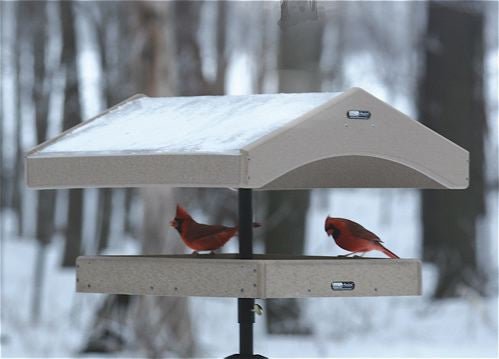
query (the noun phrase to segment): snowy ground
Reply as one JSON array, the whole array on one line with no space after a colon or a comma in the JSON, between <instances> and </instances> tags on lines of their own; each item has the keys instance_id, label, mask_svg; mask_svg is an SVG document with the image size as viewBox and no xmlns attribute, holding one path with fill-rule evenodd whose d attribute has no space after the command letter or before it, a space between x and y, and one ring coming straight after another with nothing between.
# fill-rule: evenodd
<instances>
[{"instance_id":1,"label":"snowy ground","mask_svg":"<svg viewBox=\"0 0 499 359\"><path fill-rule=\"evenodd\" d=\"M497 357L497 297L483 299L470 292L464 293L463 298L432 303L428 298L435 281L435 272L429 265L423 268L424 295L420 297L399 297L308 299L301 303L315 334L309 337L269 336L265 334L263 317L257 317L255 328L255 352L274 357L483 357ZM2 287L1 356L6 357L75 357L89 331L91 313L103 296L94 294L75 294L74 289L74 270L62 270L59 265L62 246L59 240L49 246L42 316L39 325L32 325L30 317L33 267L36 246L32 239L17 239L9 236L10 228L4 228L7 235L3 240L2 262L3 278ZM403 257L419 257L418 211L418 192L403 190L384 191L376 190L344 190L332 192L315 191L309 221L307 250L309 254L341 254L323 233L322 224L325 214L344 216L359 221L382 237L391 250ZM237 352L237 331L236 302L232 299L192 298L191 303L200 350L208 357L220 357ZM130 356L138 357L139 353L123 353L113 357ZM226 251L233 251L237 245L236 241L230 243ZM122 250L129 253L129 247Z\"/></svg>"}]
</instances>

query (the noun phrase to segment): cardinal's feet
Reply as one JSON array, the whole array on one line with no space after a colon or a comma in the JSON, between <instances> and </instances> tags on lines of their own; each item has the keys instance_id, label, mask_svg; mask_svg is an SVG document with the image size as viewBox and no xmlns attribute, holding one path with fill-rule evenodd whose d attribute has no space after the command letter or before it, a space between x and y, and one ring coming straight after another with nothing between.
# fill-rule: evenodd
<instances>
[{"instance_id":1,"label":"cardinal's feet","mask_svg":"<svg viewBox=\"0 0 499 359\"><path fill-rule=\"evenodd\" d=\"M190 254L194 256L199 256L203 255L203 254L198 251L194 251ZM211 251L208 253L204 255L215 255L216 254L215 251L211 250L213 251Z\"/></svg>"}]
</instances>

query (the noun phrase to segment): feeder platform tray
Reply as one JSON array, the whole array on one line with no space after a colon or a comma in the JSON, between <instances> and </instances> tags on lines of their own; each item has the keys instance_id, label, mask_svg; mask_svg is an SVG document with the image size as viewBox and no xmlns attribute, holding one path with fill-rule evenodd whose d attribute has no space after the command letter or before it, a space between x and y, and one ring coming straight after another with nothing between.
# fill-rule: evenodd
<instances>
[{"instance_id":1,"label":"feeder platform tray","mask_svg":"<svg viewBox=\"0 0 499 359\"><path fill-rule=\"evenodd\" d=\"M102 256L85 256L77 258L77 291L82 292L139 295L227 297L250 298L291 298L353 296L396 296L421 294L421 261L412 259L357 258L312 256L254 255L254 259L238 259L237 254L197 255Z\"/></svg>"}]
</instances>

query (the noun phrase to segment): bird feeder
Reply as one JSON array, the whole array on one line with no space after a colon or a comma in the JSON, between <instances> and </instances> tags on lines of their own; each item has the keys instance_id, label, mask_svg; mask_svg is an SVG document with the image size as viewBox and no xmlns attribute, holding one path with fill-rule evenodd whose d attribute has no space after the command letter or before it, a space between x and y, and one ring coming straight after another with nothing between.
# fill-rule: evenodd
<instances>
[{"instance_id":1,"label":"bird feeder","mask_svg":"<svg viewBox=\"0 0 499 359\"><path fill-rule=\"evenodd\" d=\"M324 188L414 188L461 189L468 187L469 152L358 87L341 93L317 93L151 98L138 95L34 148L26 156L28 186L34 188L133 187L153 186L237 188L239 192L239 253L207 256L176 255L120 256L84 256L77 259L77 292L139 295L237 297L240 328L240 352L232 357L254 357L252 327L254 320L253 306L255 298L289 298L359 296L396 296L421 294L421 262L414 259L345 258L318 256L288 256L253 254L252 233L252 190L278 190Z\"/></svg>"}]
</instances>

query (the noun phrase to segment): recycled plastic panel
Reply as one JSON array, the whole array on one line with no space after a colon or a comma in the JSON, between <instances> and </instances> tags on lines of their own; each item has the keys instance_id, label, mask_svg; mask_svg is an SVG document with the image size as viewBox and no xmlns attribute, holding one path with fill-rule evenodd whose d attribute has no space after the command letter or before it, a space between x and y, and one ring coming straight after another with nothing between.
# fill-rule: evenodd
<instances>
[{"instance_id":1,"label":"recycled plastic panel","mask_svg":"<svg viewBox=\"0 0 499 359\"><path fill-rule=\"evenodd\" d=\"M383 187L460 189L468 186L469 153L465 150L361 89L354 88L342 93L322 93L154 98L135 96L91 120L86 122L35 148L27 154L27 184L34 188L109 187L136 187L162 185L181 187L224 187L266 189L285 189L349 187ZM349 119L346 113L351 110L370 111L369 120Z\"/></svg>"},{"instance_id":2,"label":"recycled plastic panel","mask_svg":"<svg viewBox=\"0 0 499 359\"><path fill-rule=\"evenodd\" d=\"M397 296L421 294L421 263L413 259L400 259L317 257L301 256L295 257L271 255L255 255L254 259L242 260L231 254L219 254L215 255L111 256L79 257L77 261L77 292L141 295L227 297L252 298L291 298L353 296ZM333 291L330 284L338 282L354 282L354 290Z\"/></svg>"},{"instance_id":3,"label":"recycled plastic panel","mask_svg":"<svg viewBox=\"0 0 499 359\"><path fill-rule=\"evenodd\" d=\"M383 187L460 189L468 187L469 152L363 90L354 88L334 98L326 105L275 131L244 148L248 159L248 182L252 188L272 189L293 188L308 188L313 183L312 188L325 187L345 187L378 188ZM347 112L353 109L367 110L372 114L368 120L354 120L347 118Z\"/></svg>"}]
</instances>

